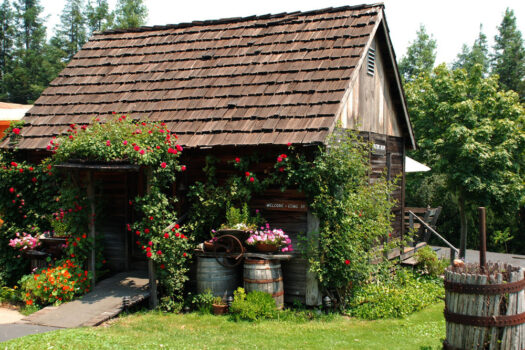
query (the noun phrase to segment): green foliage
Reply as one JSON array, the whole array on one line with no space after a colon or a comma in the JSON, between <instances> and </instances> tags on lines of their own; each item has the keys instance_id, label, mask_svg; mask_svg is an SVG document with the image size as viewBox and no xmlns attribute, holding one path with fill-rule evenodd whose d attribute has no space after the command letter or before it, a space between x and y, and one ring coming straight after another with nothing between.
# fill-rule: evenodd
<instances>
[{"instance_id":1,"label":"green foliage","mask_svg":"<svg viewBox=\"0 0 525 350\"><path fill-rule=\"evenodd\" d=\"M89 31L89 36L96 31L102 31L112 27L113 25L113 13L109 10L108 0L88 0L86 8L86 12L87 24Z\"/></svg>"},{"instance_id":2,"label":"green foliage","mask_svg":"<svg viewBox=\"0 0 525 350\"><path fill-rule=\"evenodd\" d=\"M318 240L320 248L313 246L307 253L311 264L311 268L318 276L322 286L330 290L335 289L338 299L343 305L353 285L358 284L368 279L379 266L368 263L378 253L374 249L384 240L388 238L392 216L390 211L394 204L389 195L394 189L393 185L381 177L373 184L369 183L370 166L368 160L369 145L360 141L355 132L348 130L336 130L335 134L328 140L326 148L320 148L313 161L309 161L304 155L298 154L284 158L278 166L284 166L286 171L281 173L303 190L308 197L309 206L319 219L320 224Z\"/></svg>"},{"instance_id":3,"label":"green foliage","mask_svg":"<svg viewBox=\"0 0 525 350\"><path fill-rule=\"evenodd\" d=\"M503 230L498 230L494 231L492 235L488 236L491 238L493 244L497 247L498 251L502 251L506 253L508 253L508 243L512 241L514 237L510 232L510 227L507 227Z\"/></svg>"},{"instance_id":4,"label":"green foliage","mask_svg":"<svg viewBox=\"0 0 525 350\"><path fill-rule=\"evenodd\" d=\"M160 298L159 307L159 309L165 312L173 313L177 313L181 312L183 307L183 303L179 301L175 301L173 297L167 296L165 296Z\"/></svg>"},{"instance_id":5,"label":"green foliage","mask_svg":"<svg viewBox=\"0 0 525 350\"><path fill-rule=\"evenodd\" d=\"M465 70L450 71L442 65L437 67L431 76L422 76L406 85L407 100L419 147L411 156L431 167L432 171L423 176L438 174L444 178L444 186L459 209L462 236L466 237L467 229L475 223L468 218L475 216L474 210L476 206L486 206L504 223L515 223L518 206L524 195L523 171L525 143L525 136L522 131L525 115L523 108L515 93L501 91L495 76L484 78L479 64L469 75Z\"/></svg>"},{"instance_id":6,"label":"green foliage","mask_svg":"<svg viewBox=\"0 0 525 350\"><path fill-rule=\"evenodd\" d=\"M270 294L259 291L253 291L245 294L241 287L234 293L234 300L230 308L231 318L236 321L242 320L251 321L259 321L265 319L271 319L276 318L277 314L275 301Z\"/></svg>"},{"instance_id":7,"label":"green foliage","mask_svg":"<svg viewBox=\"0 0 525 350\"><path fill-rule=\"evenodd\" d=\"M55 29L55 35L51 42L51 43L64 52L63 60L68 63L73 56L77 53L87 40L87 35L84 2L83 0L67 0L60 17L60 24Z\"/></svg>"},{"instance_id":8,"label":"green foliage","mask_svg":"<svg viewBox=\"0 0 525 350\"><path fill-rule=\"evenodd\" d=\"M203 293L198 294L193 297L191 303L194 309L198 310L201 313L207 314L211 314L212 312L212 306L215 298L210 289L206 289Z\"/></svg>"},{"instance_id":9,"label":"green foliage","mask_svg":"<svg viewBox=\"0 0 525 350\"><path fill-rule=\"evenodd\" d=\"M488 52L487 39L486 35L482 31L482 25L480 25L480 30L478 38L474 42L473 47L469 47L463 44L462 51L459 55L458 53L457 60L453 64L452 68L455 69L462 68L469 72L478 64L482 66L482 71L485 76L488 72L489 68L489 59Z\"/></svg>"},{"instance_id":10,"label":"green foliage","mask_svg":"<svg viewBox=\"0 0 525 350\"><path fill-rule=\"evenodd\" d=\"M440 260L434 250L428 246L425 247L417 251L415 255L415 258L418 263L417 268L420 273L434 277L438 277L444 273L445 268L449 265L449 261L445 260Z\"/></svg>"},{"instance_id":11,"label":"green foliage","mask_svg":"<svg viewBox=\"0 0 525 350\"><path fill-rule=\"evenodd\" d=\"M518 92L523 102L525 98L525 46L522 35L517 26L517 21L513 10L507 8L501 23L498 29L498 33L495 37L494 53L492 59L492 73L499 75L499 83L502 88L506 90L512 90Z\"/></svg>"},{"instance_id":12,"label":"green foliage","mask_svg":"<svg viewBox=\"0 0 525 350\"><path fill-rule=\"evenodd\" d=\"M442 280L426 276L419 276L406 270L398 270L394 277L376 281L359 287L354 291L351 301L348 306L347 313L352 316L371 320L385 318L399 318L404 317L427 306L437 302L444 297L444 290Z\"/></svg>"},{"instance_id":13,"label":"green foliage","mask_svg":"<svg viewBox=\"0 0 525 350\"><path fill-rule=\"evenodd\" d=\"M0 6L0 99L3 100L7 99L8 88L5 83L5 78L12 66L13 58L12 52L14 41L15 30L14 21L14 14L11 6L9 0L4 0Z\"/></svg>"},{"instance_id":14,"label":"green foliage","mask_svg":"<svg viewBox=\"0 0 525 350\"><path fill-rule=\"evenodd\" d=\"M410 45L407 49L407 54L400 59L398 66L399 72L405 81L410 81L424 73L428 74L431 72L435 62L437 44L432 35L427 34L425 27L421 24L419 29L417 32L417 37Z\"/></svg>"},{"instance_id":15,"label":"green foliage","mask_svg":"<svg viewBox=\"0 0 525 350\"><path fill-rule=\"evenodd\" d=\"M243 203L242 209L238 209L232 206L228 206L225 216L227 221L220 228L225 228L247 230L252 230L257 228L257 225L261 223L261 219L258 213L254 216L251 216L247 203Z\"/></svg>"},{"instance_id":16,"label":"green foliage","mask_svg":"<svg viewBox=\"0 0 525 350\"><path fill-rule=\"evenodd\" d=\"M1 288L0 286L0 306L2 303L15 304L22 300L20 294L18 290L14 288L10 288L6 286L2 286Z\"/></svg>"},{"instance_id":17,"label":"green foliage","mask_svg":"<svg viewBox=\"0 0 525 350\"><path fill-rule=\"evenodd\" d=\"M142 0L118 0L116 5L115 14L115 27L125 29L130 28L134 28L139 27L145 25L148 13L148 9L144 4Z\"/></svg>"}]
</instances>

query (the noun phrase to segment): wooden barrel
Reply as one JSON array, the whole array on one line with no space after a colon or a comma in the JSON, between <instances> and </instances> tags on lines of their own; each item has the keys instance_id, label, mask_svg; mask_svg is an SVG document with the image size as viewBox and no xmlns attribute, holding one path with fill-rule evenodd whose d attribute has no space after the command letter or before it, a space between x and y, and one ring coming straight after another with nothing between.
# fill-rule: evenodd
<instances>
[{"instance_id":1,"label":"wooden barrel","mask_svg":"<svg viewBox=\"0 0 525 350\"><path fill-rule=\"evenodd\" d=\"M224 297L232 295L235 290L240 286L240 274L241 272L239 267L229 268L220 264L215 257L207 257L199 256L197 260L197 270L196 274L197 284L197 293L203 293L206 289L210 289L214 295Z\"/></svg>"},{"instance_id":2,"label":"wooden barrel","mask_svg":"<svg viewBox=\"0 0 525 350\"><path fill-rule=\"evenodd\" d=\"M446 339L444 343L444 349L496 349L500 350L515 349L525 349L525 289L524 268L502 263L488 263L484 272L478 264L467 264L461 267L450 266L445 272L445 301Z\"/></svg>"},{"instance_id":3,"label":"wooden barrel","mask_svg":"<svg viewBox=\"0 0 525 350\"><path fill-rule=\"evenodd\" d=\"M281 265L278 261L270 260L258 260L246 259L244 263L244 287L246 292L259 291L269 293L275 300L277 309L282 309L284 304L284 296L283 281Z\"/></svg>"}]
</instances>

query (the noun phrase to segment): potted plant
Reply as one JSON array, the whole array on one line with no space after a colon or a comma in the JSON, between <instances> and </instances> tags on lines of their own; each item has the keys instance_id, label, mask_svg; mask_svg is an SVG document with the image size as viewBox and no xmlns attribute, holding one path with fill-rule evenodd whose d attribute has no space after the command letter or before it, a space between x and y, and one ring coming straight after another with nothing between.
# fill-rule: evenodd
<instances>
[{"instance_id":1,"label":"potted plant","mask_svg":"<svg viewBox=\"0 0 525 350\"><path fill-rule=\"evenodd\" d=\"M16 234L16 238L12 239L10 239L9 246L10 246L15 249L25 252L32 250L41 245L40 241L38 237L34 237L30 234L23 232L22 235L18 232Z\"/></svg>"},{"instance_id":2,"label":"potted plant","mask_svg":"<svg viewBox=\"0 0 525 350\"><path fill-rule=\"evenodd\" d=\"M39 236L40 241L44 244L44 250L56 258L60 257L67 243L67 241L71 236L68 230L68 224L64 219L64 215L65 211L60 210L50 215L49 220L52 230L44 232Z\"/></svg>"},{"instance_id":3,"label":"potted plant","mask_svg":"<svg viewBox=\"0 0 525 350\"><path fill-rule=\"evenodd\" d=\"M228 306L221 297L218 296L214 298L212 303L213 311L214 315L221 315L226 314L228 310Z\"/></svg>"},{"instance_id":4,"label":"potted plant","mask_svg":"<svg viewBox=\"0 0 525 350\"><path fill-rule=\"evenodd\" d=\"M293 250L291 239L286 235L282 229L271 229L269 224L267 223L265 227L260 227L260 230L256 230L246 241L246 244L250 246L254 246L258 251L267 253L270 252L275 252L279 250L279 249L283 252L292 252Z\"/></svg>"},{"instance_id":5,"label":"potted plant","mask_svg":"<svg viewBox=\"0 0 525 350\"><path fill-rule=\"evenodd\" d=\"M226 212L226 222L222 224L220 228L217 232L219 234L228 234L236 236L243 241L249 236L249 234L256 230L258 222L262 220L257 209L255 216L251 216L249 210L248 206L245 202L241 210L230 205Z\"/></svg>"}]
</instances>

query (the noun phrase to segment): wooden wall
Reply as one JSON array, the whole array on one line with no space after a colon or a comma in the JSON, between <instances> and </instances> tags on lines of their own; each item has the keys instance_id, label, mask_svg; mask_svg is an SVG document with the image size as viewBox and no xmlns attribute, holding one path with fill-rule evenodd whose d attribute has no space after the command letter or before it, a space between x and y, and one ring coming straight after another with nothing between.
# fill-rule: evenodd
<instances>
[{"instance_id":1,"label":"wooden wall","mask_svg":"<svg viewBox=\"0 0 525 350\"><path fill-rule=\"evenodd\" d=\"M399 115L393 96L392 85L387 76L386 63L387 58L386 49L381 45L376 37L371 44L371 48L375 51L375 63L373 67L374 75L368 73L368 55L365 56L363 63L356 77L351 89L347 93L338 117L341 122L343 127L360 131L372 132L380 134L399 137L403 136L402 130L400 126Z\"/></svg>"}]
</instances>

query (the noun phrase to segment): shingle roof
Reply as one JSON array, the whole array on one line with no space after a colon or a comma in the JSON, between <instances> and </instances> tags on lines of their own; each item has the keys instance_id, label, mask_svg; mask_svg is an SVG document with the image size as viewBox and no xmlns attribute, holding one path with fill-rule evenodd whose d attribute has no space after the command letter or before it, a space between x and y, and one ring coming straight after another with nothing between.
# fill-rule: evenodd
<instances>
[{"instance_id":1,"label":"shingle roof","mask_svg":"<svg viewBox=\"0 0 525 350\"><path fill-rule=\"evenodd\" d=\"M334 8L312 11L198 22L160 27L145 27L124 31L111 31L95 34L43 93L26 116L19 148L45 148L52 136L62 133L72 123L80 124L89 123L95 115L110 115L114 111L165 123L180 137L180 142L190 147L222 145L249 145L323 142L334 126L337 111L366 46L381 18L383 5L379 4Z\"/></svg>"}]
</instances>

